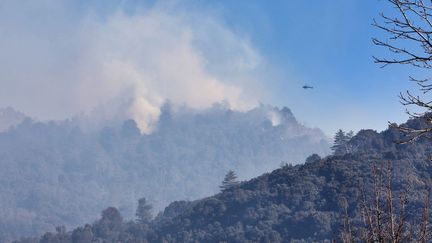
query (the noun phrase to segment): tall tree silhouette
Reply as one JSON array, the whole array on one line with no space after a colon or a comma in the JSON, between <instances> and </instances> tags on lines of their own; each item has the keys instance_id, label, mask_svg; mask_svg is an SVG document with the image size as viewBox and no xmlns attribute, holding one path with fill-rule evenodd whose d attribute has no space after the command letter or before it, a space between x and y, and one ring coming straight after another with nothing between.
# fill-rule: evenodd
<instances>
[{"instance_id":1,"label":"tall tree silhouette","mask_svg":"<svg viewBox=\"0 0 432 243\"><path fill-rule=\"evenodd\" d=\"M221 190L223 191L233 187L234 186L238 185L240 183L237 180L237 176L233 170L229 170L227 174L225 176L224 180L222 181L222 185L220 187Z\"/></svg>"}]
</instances>

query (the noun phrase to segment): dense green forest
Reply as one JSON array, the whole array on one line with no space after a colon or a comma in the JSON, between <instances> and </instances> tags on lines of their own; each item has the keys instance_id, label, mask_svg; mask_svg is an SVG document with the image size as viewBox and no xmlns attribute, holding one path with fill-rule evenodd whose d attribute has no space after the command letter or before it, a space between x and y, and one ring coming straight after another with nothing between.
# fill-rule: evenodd
<instances>
[{"instance_id":1,"label":"dense green forest","mask_svg":"<svg viewBox=\"0 0 432 243\"><path fill-rule=\"evenodd\" d=\"M64 225L70 228L98 219L100 211L109 206L115 206L127 220L133 218L138 199L145 196L153 206L155 211L161 210L171 202L178 200L192 200L211 195L219 191L219 183L229 169L236 171L240 180L249 179L265 172L278 168L282 161L293 163L300 162L313 153L325 155L330 153L328 138L318 129L307 128L299 123L288 108L280 109L268 106L262 106L246 112L233 111L220 105L201 111L186 109L173 110L169 105L165 105L156 130L150 134L141 134L133 120L128 120L117 125L106 125L90 129L83 129L79 118L58 122L39 122L28 118L21 121L23 116L8 109L4 113L3 120L9 124L15 121L15 127L0 133L0 216L0 241L15 239L20 236L33 236L54 228L58 225Z\"/></svg>"},{"instance_id":2,"label":"dense green forest","mask_svg":"<svg viewBox=\"0 0 432 243\"><path fill-rule=\"evenodd\" d=\"M20 242L200 242L319 242L340 240L344 212L343 202L347 203L348 215L351 219L354 231L364 225L360 215L362 190L367 198L372 197L373 179L372 170L374 166L387 165L390 160L393 167L391 185L396 198L404 192L408 197L407 216L408 221L414 221L421 218L425 192L432 175L432 167L430 160L432 153L432 141L427 138L419 138L416 143L400 144L394 142L404 140L404 135L394 127L380 133L371 130L363 130L349 140L347 145L352 149L348 152L321 158L316 155L311 156L304 165L286 165L271 172L229 188L213 196L193 201L178 201L171 204L150 222L124 220L116 208L108 208L102 212L101 218L93 223L68 231L61 227L57 229L57 233L47 233L40 238L24 239ZM430 127L421 119L409 120L406 126L413 128Z\"/></svg>"}]
</instances>

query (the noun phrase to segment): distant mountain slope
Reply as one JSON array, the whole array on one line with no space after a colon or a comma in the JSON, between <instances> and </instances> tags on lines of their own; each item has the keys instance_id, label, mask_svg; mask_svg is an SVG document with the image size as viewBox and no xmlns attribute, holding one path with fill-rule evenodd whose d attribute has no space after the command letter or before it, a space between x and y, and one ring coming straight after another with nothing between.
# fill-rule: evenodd
<instances>
[{"instance_id":1,"label":"distant mountain slope","mask_svg":"<svg viewBox=\"0 0 432 243\"><path fill-rule=\"evenodd\" d=\"M310 242L337 239L341 230L342 214L341 199L346 198L348 202L350 213L360 221L360 197L362 189L371 190L372 177L371 173L372 165L387 164L388 160L392 162L395 193L399 193L403 190L409 190L410 213L420 211L426 186L425 182L430 180L432 175L432 165L429 160L432 153L432 142L424 138L413 144L398 145L393 142L403 139L404 135L395 129L389 129L381 133L370 130L362 130L349 142L356 151L342 156L332 156L303 165L287 166L244 183L239 187L193 203L183 213L165 220L156 227L156 240L169 239L174 242L190 241L195 240L201 242L280 242L303 241ZM412 127L424 126L419 120L412 120L407 124Z\"/></svg>"},{"instance_id":2,"label":"distant mountain slope","mask_svg":"<svg viewBox=\"0 0 432 243\"><path fill-rule=\"evenodd\" d=\"M125 121L121 127L107 127L85 133L74 120L59 122L40 123L27 119L12 129L0 134L0 239L13 239L19 236L34 235L50 229L57 225L75 226L96 219L100 211L110 205L117 206L125 217L133 217L138 197L146 197L158 210L174 200L194 199L210 195L218 191L218 185L229 168L235 170L242 179L248 179L278 167L282 161L294 163L300 162L313 152L324 156L330 152L328 138L318 129L310 129L298 123L288 108L280 109L268 106L261 106L246 112L233 111L219 105L204 111L184 109L174 110L167 104L163 110L157 129L149 135L141 135L133 120Z\"/></svg>"},{"instance_id":3,"label":"distant mountain slope","mask_svg":"<svg viewBox=\"0 0 432 243\"><path fill-rule=\"evenodd\" d=\"M432 175L432 165L429 160L432 153L432 141L423 137L413 144L398 145L393 141L402 139L403 135L393 128L380 133L370 130L362 130L350 141L350 145L356 149L351 153L339 156L329 156L323 159L317 158L304 165L286 166L243 183L239 186L225 191L214 196L191 202L176 202L167 207L164 213L160 215L148 225L131 222L123 222L115 213L115 208L104 212L102 218L91 225L78 228L73 231L56 234L46 234L42 239L57 243L60 238L67 242L79 239L96 240L106 240L106 242L268 242L328 242L338 238L341 229L342 213L341 201L344 197L348 202L349 213L357 224L361 223L360 217L360 193L363 188L371 194L372 182L371 168L373 163L379 165L391 161L393 165L393 187L396 195L408 189L409 202L408 217L415 219L420 216L414 213L421 211L424 190L428 187L424 182L430 180ZM422 126L421 121L408 121L411 127Z\"/></svg>"}]
</instances>

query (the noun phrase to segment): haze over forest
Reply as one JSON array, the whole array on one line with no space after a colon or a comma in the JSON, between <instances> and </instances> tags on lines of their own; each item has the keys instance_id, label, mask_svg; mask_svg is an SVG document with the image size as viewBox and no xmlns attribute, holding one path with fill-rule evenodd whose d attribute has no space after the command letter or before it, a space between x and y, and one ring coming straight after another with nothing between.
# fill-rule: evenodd
<instances>
[{"instance_id":1,"label":"haze over forest","mask_svg":"<svg viewBox=\"0 0 432 243\"><path fill-rule=\"evenodd\" d=\"M100 211L109 206L116 206L126 218L133 219L138 199L144 197L154 206L154 214L175 200L192 200L208 196L218 192L220 183L228 170L235 170L243 181L274 169L285 163L295 164L304 162L306 157L314 153L324 156L330 153L330 141L321 130L308 128L298 123L289 109L262 105L246 112L233 111L222 104L216 104L211 108L199 111L188 108L181 108L175 111L168 103L162 107L162 112L158 122L151 134L142 134L134 120L126 120L91 129L83 129L88 123L88 117L46 123L35 121L10 108L0 110L0 124L14 124L9 128L0 133L0 193L2 197L2 209L0 213L0 239L13 239L19 236L34 236L63 224L69 228L97 219Z\"/></svg>"},{"instance_id":2,"label":"haze over forest","mask_svg":"<svg viewBox=\"0 0 432 243\"><path fill-rule=\"evenodd\" d=\"M360 239L384 243L390 237L394 243L415 241L426 242L431 217L427 190L432 168L424 161L431 156L430 141L426 138L432 131L432 103L426 98L432 90L428 77L432 64L432 7L419 0L358 1L354 0L316 1L267 1L131 0L0 0L0 242L42 243L147 242L304 242L342 240L350 243ZM412 204L393 206L394 197L402 198L409 188ZM361 219L364 212L376 213L378 217L369 216L369 229ZM387 178L383 179L384 162L388 162ZM366 202L375 195L374 209ZM394 232L396 221L402 222L398 233ZM400 103L409 108L407 117ZM418 217L422 218L420 225L412 220ZM382 234L382 225L391 232Z\"/></svg>"}]
</instances>

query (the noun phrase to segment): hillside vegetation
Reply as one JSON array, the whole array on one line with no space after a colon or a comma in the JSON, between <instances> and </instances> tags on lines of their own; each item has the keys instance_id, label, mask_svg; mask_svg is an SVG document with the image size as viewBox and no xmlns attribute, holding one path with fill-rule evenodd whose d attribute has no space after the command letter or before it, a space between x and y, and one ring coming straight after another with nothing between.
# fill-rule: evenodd
<instances>
[{"instance_id":1,"label":"hillside vegetation","mask_svg":"<svg viewBox=\"0 0 432 243\"><path fill-rule=\"evenodd\" d=\"M295 163L301 161L314 152L324 156L330 152L327 138L320 130L307 128L298 123L288 108L279 109L267 106L261 106L246 112L234 111L219 105L207 110L197 111L186 109L174 110L166 104L156 130L149 134L141 134L134 120L127 120L120 125L105 126L90 130L82 129L76 119L59 122L38 122L28 118L21 122L17 122L14 127L0 134L0 241L2 242L22 236L30 236L40 234L59 225L64 225L70 228L98 219L100 211L109 206L115 206L127 220L133 218L138 199L145 196L152 204L155 211L162 209L171 202L177 200L192 200L218 193L220 182L227 171L231 169L237 172L240 179L248 179L278 167L282 161Z\"/></svg>"},{"instance_id":2,"label":"hillside vegetation","mask_svg":"<svg viewBox=\"0 0 432 243\"><path fill-rule=\"evenodd\" d=\"M104 211L100 220L69 232L63 231L56 234L48 233L41 238L41 242L122 242L324 242L339 238L342 227L343 208L341 201L347 200L349 216L352 220L354 228L363 224L360 215L361 191L366 189L366 195L371 196L373 179L370 168L374 165L393 163L393 174L392 187L396 196L407 191L409 201L407 217L414 221L420 217L421 210L424 206L423 201L425 191L428 187L426 182L430 180L432 173L430 158L432 151L431 141L424 137L413 144L395 144L404 136L398 131L392 128L380 133L370 130L362 130L348 142L353 149L351 153L335 156L331 156L321 159L316 156L311 157L306 164L293 166L288 165L226 190L213 196L194 201L177 201L169 206L151 222L145 223L123 220L115 208L110 208ZM410 127L420 127L426 125L418 119L407 122ZM28 239L20 242L37 242L39 239Z\"/></svg>"}]
</instances>

